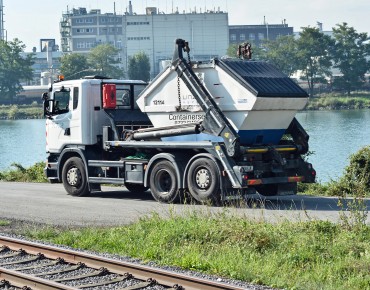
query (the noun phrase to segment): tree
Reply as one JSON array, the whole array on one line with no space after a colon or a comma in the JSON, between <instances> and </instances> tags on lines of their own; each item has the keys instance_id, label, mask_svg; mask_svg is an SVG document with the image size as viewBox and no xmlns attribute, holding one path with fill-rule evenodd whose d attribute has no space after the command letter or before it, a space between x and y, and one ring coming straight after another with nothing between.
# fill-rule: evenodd
<instances>
[{"instance_id":1,"label":"tree","mask_svg":"<svg viewBox=\"0 0 370 290\"><path fill-rule=\"evenodd\" d=\"M34 62L34 54L28 54L24 56L20 54L24 52L25 46L20 40L14 39L13 41L7 42L3 40L0 40L0 98L3 100L11 101L22 89L21 81L26 81L32 79L33 71L32 66Z\"/></svg>"},{"instance_id":2,"label":"tree","mask_svg":"<svg viewBox=\"0 0 370 290\"><path fill-rule=\"evenodd\" d=\"M92 74L91 70L89 70L89 66L87 56L86 56L82 54L74 53L70 53L72 54L67 54L61 57L60 61L61 65L60 70L62 75L64 75L66 80L71 79L76 79L84 77L84 76Z\"/></svg>"},{"instance_id":3,"label":"tree","mask_svg":"<svg viewBox=\"0 0 370 290\"><path fill-rule=\"evenodd\" d=\"M138 80L149 81L150 79L150 64L149 57L143 52L138 52L138 53L129 58L128 67L128 73L129 79Z\"/></svg>"},{"instance_id":4,"label":"tree","mask_svg":"<svg viewBox=\"0 0 370 290\"><path fill-rule=\"evenodd\" d=\"M337 28L333 28L333 36L336 41L332 51L334 63L334 67L339 69L339 71L343 74L334 80L334 86L345 90L349 96L352 90L361 86L365 79L365 74L370 68L370 61L366 59L370 54L370 44L363 43L368 39L367 33L358 33L353 27L349 27L346 22L341 24L337 24Z\"/></svg>"},{"instance_id":5,"label":"tree","mask_svg":"<svg viewBox=\"0 0 370 290\"><path fill-rule=\"evenodd\" d=\"M117 49L113 46L109 44L101 44L92 49L88 55L88 60L90 68L96 71L100 75L112 78L119 78L123 77L123 71L116 66L119 62L117 57L120 49Z\"/></svg>"},{"instance_id":6,"label":"tree","mask_svg":"<svg viewBox=\"0 0 370 290\"><path fill-rule=\"evenodd\" d=\"M260 58L267 61L271 62L273 64L284 73L289 76L291 76L297 71L299 66L298 57L298 46L296 41L293 35L287 35L279 37L275 40L269 40L265 41L263 45L264 49L262 50Z\"/></svg>"},{"instance_id":7,"label":"tree","mask_svg":"<svg viewBox=\"0 0 370 290\"><path fill-rule=\"evenodd\" d=\"M302 71L302 79L306 80L309 88L309 92L310 96L313 96L314 86L315 83L326 83L326 77L331 77L331 65L332 67L330 52L329 54L330 48L335 44L332 38L320 32L318 28L305 27L299 34L299 38L297 41L297 46L298 50L297 53L298 69Z\"/></svg>"},{"instance_id":8,"label":"tree","mask_svg":"<svg viewBox=\"0 0 370 290\"><path fill-rule=\"evenodd\" d=\"M230 57L238 57L237 54L238 48L238 44L230 44L227 50L227 56Z\"/></svg>"}]
</instances>

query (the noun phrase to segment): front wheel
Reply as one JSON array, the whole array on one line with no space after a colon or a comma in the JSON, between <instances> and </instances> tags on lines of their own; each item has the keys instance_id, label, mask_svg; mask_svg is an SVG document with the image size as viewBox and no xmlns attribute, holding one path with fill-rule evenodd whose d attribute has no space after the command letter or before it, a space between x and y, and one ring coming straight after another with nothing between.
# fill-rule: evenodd
<instances>
[{"instance_id":1,"label":"front wheel","mask_svg":"<svg viewBox=\"0 0 370 290\"><path fill-rule=\"evenodd\" d=\"M172 163L166 160L162 160L155 164L151 172L150 179L150 185L151 193L155 200L165 203L170 203L174 202L177 198L179 189L178 188L178 182L176 176L176 171Z\"/></svg>"},{"instance_id":2,"label":"front wheel","mask_svg":"<svg viewBox=\"0 0 370 290\"><path fill-rule=\"evenodd\" d=\"M220 174L217 166L214 161L208 158L200 158L192 162L189 168L187 176L187 182L189 191L193 198L199 202L203 203L209 201L216 203L220 201Z\"/></svg>"},{"instance_id":3,"label":"front wheel","mask_svg":"<svg viewBox=\"0 0 370 290\"><path fill-rule=\"evenodd\" d=\"M88 186L87 177L83 161L78 157L70 157L65 163L63 167L62 174L62 179L63 185L68 194L74 196L86 196L90 194L89 188Z\"/></svg>"}]
</instances>

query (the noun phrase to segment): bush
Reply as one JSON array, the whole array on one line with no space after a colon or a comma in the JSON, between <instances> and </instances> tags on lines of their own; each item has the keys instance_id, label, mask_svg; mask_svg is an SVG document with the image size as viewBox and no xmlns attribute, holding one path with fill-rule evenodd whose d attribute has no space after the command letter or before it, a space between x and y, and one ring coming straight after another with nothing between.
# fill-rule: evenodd
<instances>
[{"instance_id":1,"label":"bush","mask_svg":"<svg viewBox=\"0 0 370 290\"><path fill-rule=\"evenodd\" d=\"M367 146L350 156L350 161L348 166L344 170L343 176L338 179L340 180L332 180L328 183L322 184L317 183L313 184L299 184L298 186L299 192L306 194L318 195L335 196L343 197L350 196L361 198L368 196L370 196L370 146Z\"/></svg>"},{"instance_id":2,"label":"bush","mask_svg":"<svg viewBox=\"0 0 370 290\"><path fill-rule=\"evenodd\" d=\"M16 116L18 112L18 106L16 105L12 105L9 109L8 114L8 118L10 119L14 119Z\"/></svg>"},{"instance_id":3,"label":"bush","mask_svg":"<svg viewBox=\"0 0 370 290\"><path fill-rule=\"evenodd\" d=\"M34 165L28 168L25 168L21 165L17 163L13 163L11 167L15 167L15 169L2 172L0 172L0 180L4 181L8 181L31 182L47 182L47 180L45 176L43 171L45 164L44 162L39 162Z\"/></svg>"},{"instance_id":4,"label":"bush","mask_svg":"<svg viewBox=\"0 0 370 290\"><path fill-rule=\"evenodd\" d=\"M345 169L344 175L339 182L342 183L343 189L349 194L356 196L364 196L370 194L370 146L366 146L354 154L350 158L350 163Z\"/></svg>"}]
</instances>

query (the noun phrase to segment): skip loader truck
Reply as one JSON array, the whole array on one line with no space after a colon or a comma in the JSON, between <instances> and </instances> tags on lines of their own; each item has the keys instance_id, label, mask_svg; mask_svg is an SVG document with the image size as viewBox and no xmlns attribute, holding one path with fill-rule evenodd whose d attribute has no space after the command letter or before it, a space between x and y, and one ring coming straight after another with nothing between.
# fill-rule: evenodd
<instances>
[{"instance_id":1,"label":"skip loader truck","mask_svg":"<svg viewBox=\"0 0 370 290\"><path fill-rule=\"evenodd\" d=\"M80 79L54 82L48 92L43 95L46 120L46 143L47 157L45 173L50 182L62 182L67 193L74 196L85 196L92 192L101 190L101 184L123 185L131 192L142 192L150 189L152 195L158 202L171 203L186 194L199 202L220 202L243 197L257 192L265 196L293 194L297 193L297 182L314 183L316 173L311 164L305 161L303 157L308 151L308 135L295 117L296 111L303 109L308 99L307 93L286 76L269 63L239 59L215 59L205 62L194 62L184 58L184 52L189 55L190 50L187 42L177 38L172 63L148 84L142 81L109 79L97 76Z\"/></svg>"}]
</instances>

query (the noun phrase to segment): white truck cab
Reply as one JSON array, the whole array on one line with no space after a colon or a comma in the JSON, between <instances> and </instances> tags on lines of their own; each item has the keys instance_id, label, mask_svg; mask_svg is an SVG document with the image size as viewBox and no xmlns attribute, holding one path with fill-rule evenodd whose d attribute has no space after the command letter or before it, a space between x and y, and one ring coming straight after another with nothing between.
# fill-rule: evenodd
<instances>
[{"instance_id":1,"label":"white truck cab","mask_svg":"<svg viewBox=\"0 0 370 290\"><path fill-rule=\"evenodd\" d=\"M82 79L54 83L48 97L47 103L48 109L46 123L46 151L49 153L60 153L65 147L72 146L84 146L97 144L99 136L102 136L103 127L111 125L109 117L104 109L109 108L109 104L102 99L103 88L115 86L115 103L113 106L118 106L122 109L128 111L137 110L135 101L140 93L145 87L147 83L140 81L111 81L108 79ZM134 99L129 99L131 94ZM108 101L112 96L107 96Z\"/></svg>"}]
</instances>

